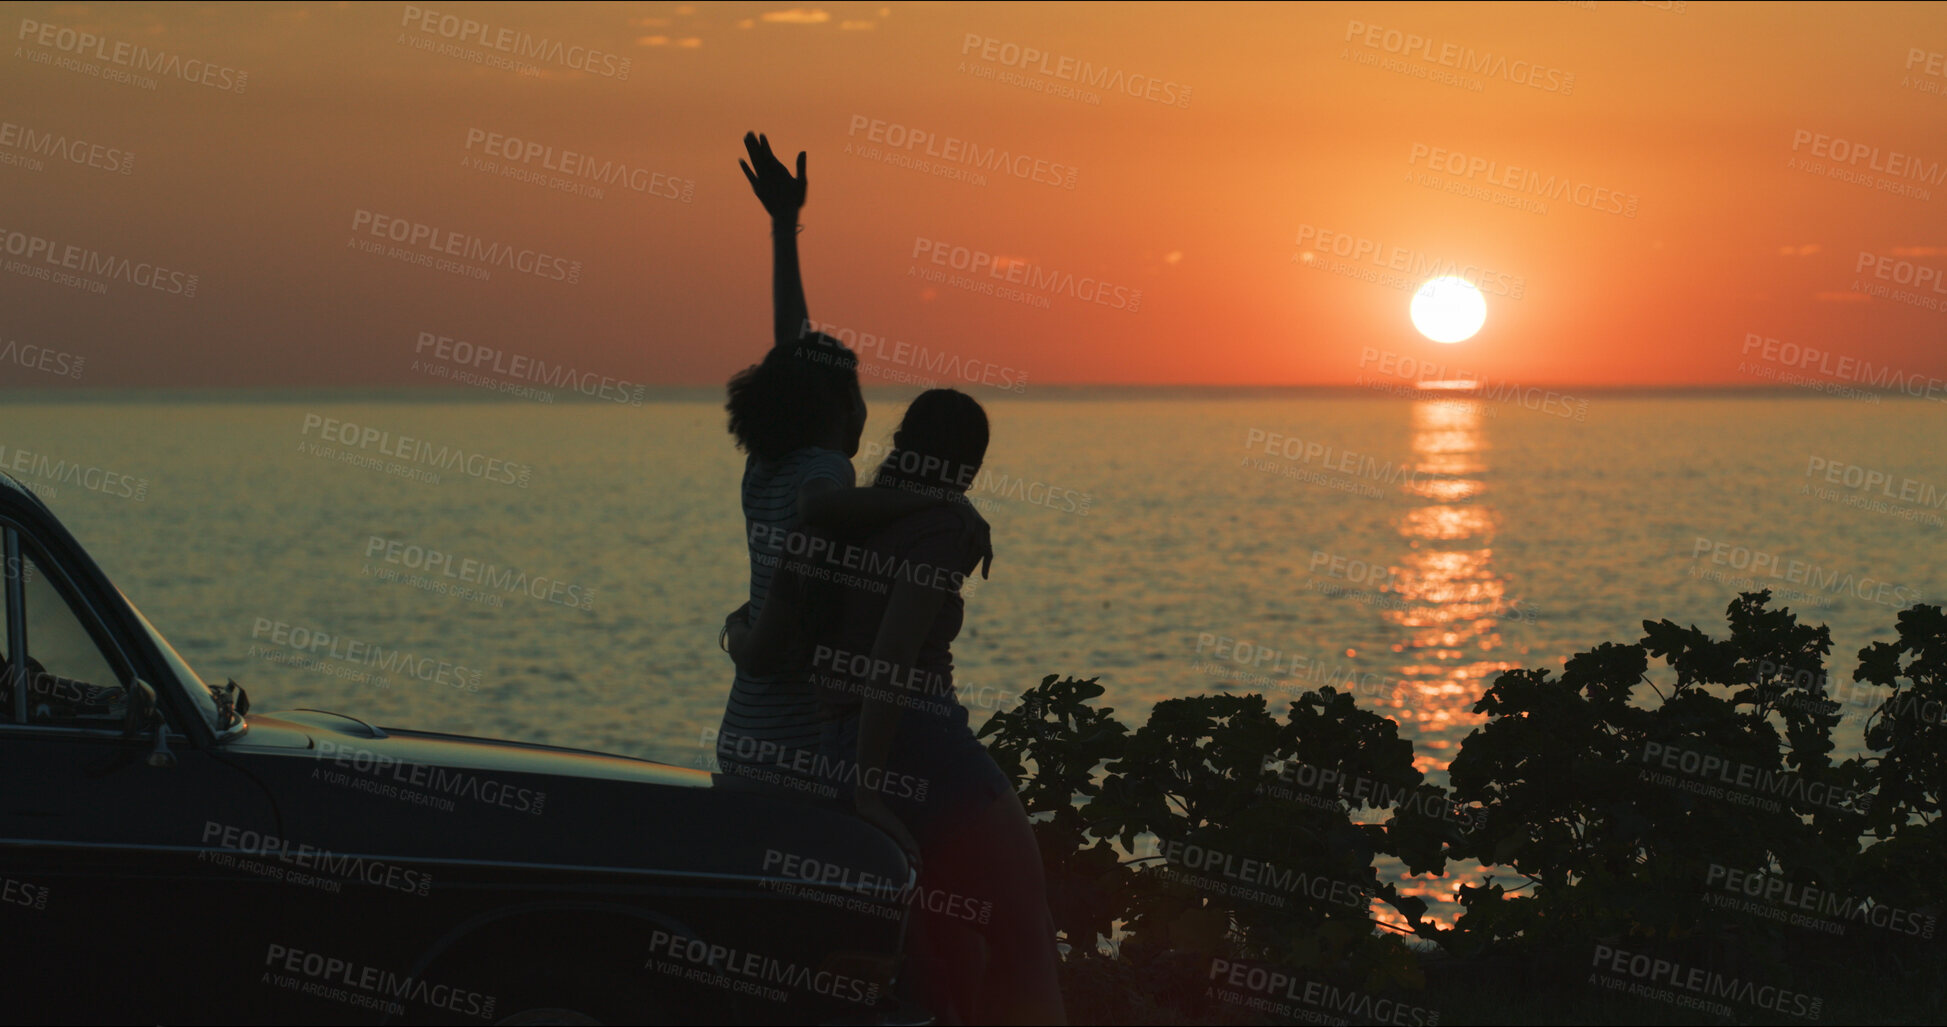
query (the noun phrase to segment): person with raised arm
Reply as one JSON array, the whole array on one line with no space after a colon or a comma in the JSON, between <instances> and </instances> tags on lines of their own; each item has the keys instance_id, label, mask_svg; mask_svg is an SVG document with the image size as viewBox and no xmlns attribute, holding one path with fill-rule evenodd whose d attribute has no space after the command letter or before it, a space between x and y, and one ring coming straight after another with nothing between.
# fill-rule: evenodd
<instances>
[{"instance_id":1,"label":"person with raised arm","mask_svg":"<svg viewBox=\"0 0 1947 1027\"><path fill-rule=\"evenodd\" d=\"M860 534L937 503L922 495L855 487L851 458L856 455L867 416L854 353L837 340L811 329L797 252L798 213L807 198L806 154L799 152L795 177L774 155L766 137L747 132L744 141L748 159L738 163L770 218L773 247L773 344L763 360L734 375L727 386L728 429L747 456L740 491L750 566L747 602L726 619L720 646L732 628L760 615L788 532L804 525L838 538ZM819 743L823 713L803 668L786 666L767 674L736 673L716 741L718 767L727 776L800 788L810 787L794 770Z\"/></svg>"}]
</instances>

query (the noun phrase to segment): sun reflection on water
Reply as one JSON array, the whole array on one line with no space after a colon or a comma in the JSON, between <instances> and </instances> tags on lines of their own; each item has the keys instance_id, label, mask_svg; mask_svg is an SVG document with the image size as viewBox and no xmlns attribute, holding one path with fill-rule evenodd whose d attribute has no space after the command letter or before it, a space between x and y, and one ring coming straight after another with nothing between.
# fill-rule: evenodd
<instances>
[{"instance_id":1,"label":"sun reflection on water","mask_svg":"<svg viewBox=\"0 0 1947 1027\"><path fill-rule=\"evenodd\" d=\"M1493 675L1521 665L1498 657L1506 645L1499 627L1511 612L1506 580L1495 570L1493 542L1499 522L1495 511L1486 501L1489 443L1481 427L1482 413L1479 402L1459 398L1416 401L1411 408L1413 473L1402 490L1425 504L1408 509L1396 523L1406 547L1388 583L1395 601L1382 609L1382 616L1400 630L1391 648L1400 655L1399 689L1387 712L1414 741L1416 766L1434 783L1445 785L1446 770L1461 741L1485 719L1471 709ZM1450 864L1446 877L1399 879L1399 891L1429 902L1429 918L1449 927L1460 911L1453 892L1458 882L1472 878L1476 865ZM1388 906L1375 908L1388 923L1403 924Z\"/></svg>"}]
</instances>

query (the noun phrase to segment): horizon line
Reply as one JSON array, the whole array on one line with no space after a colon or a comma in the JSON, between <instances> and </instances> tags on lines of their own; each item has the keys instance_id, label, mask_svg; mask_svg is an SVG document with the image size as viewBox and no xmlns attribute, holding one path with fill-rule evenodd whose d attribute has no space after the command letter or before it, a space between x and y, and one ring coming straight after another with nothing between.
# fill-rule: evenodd
<instances>
[{"instance_id":1,"label":"horizon line","mask_svg":"<svg viewBox=\"0 0 1947 1027\"><path fill-rule=\"evenodd\" d=\"M1228 393L1319 393L1397 400L1490 398L1510 390L1542 390L1569 396L1569 390L1586 395L1649 394L1712 394L1728 396L1796 396L1815 399L1857 399L1861 396L1924 399L1897 389L1877 389L1833 381L1834 393L1798 385L1767 383L1592 384L1489 382L1475 388L1416 388L1409 379L1385 388L1354 384L1119 383L1045 382L1018 390L958 382L929 382L898 384L861 383L864 392L914 394L929 388L954 387L980 398L1031 400L1037 393L1146 392L1162 395L1201 392ZM523 404L545 406L570 404L631 406L658 400L692 398L706 391L721 394L724 384L633 384L644 390L635 402L587 395L572 389L529 389L549 398L539 399L461 385L280 385L174 386L0 385L0 400L15 402L79 402L121 399L259 399L279 397L350 396L373 399L400 399ZM1855 395L1834 394L1842 389Z\"/></svg>"}]
</instances>

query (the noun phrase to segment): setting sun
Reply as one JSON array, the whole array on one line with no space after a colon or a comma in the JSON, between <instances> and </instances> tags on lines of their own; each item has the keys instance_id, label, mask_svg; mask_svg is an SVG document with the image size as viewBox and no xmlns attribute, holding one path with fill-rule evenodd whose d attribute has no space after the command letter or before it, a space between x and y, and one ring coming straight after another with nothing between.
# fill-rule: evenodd
<instances>
[{"instance_id":1,"label":"setting sun","mask_svg":"<svg viewBox=\"0 0 1947 1027\"><path fill-rule=\"evenodd\" d=\"M1415 294L1410 307L1410 316L1417 329L1430 340L1448 344L1461 342L1475 335L1485 322L1486 304L1481 291L1460 277L1444 276L1427 281Z\"/></svg>"},{"instance_id":2,"label":"setting sun","mask_svg":"<svg viewBox=\"0 0 1947 1027\"><path fill-rule=\"evenodd\" d=\"M0 987L8 1022L1135 1023L1946 1023L1947 560L1947 392L1947 0L1845 4L1700 0L1153 4L448 0L149 3L0 2L0 740ZM142 958L90 975L100 939L141 931Z\"/></svg>"}]
</instances>

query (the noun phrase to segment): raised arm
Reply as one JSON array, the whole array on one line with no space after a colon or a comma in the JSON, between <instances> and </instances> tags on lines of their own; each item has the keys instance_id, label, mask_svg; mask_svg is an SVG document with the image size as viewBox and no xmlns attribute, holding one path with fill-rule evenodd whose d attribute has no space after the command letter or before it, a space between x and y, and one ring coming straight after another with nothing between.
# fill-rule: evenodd
<instances>
[{"instance_id":1,"label":"raised arm","mask_svg":"<svg viewBox=\"0 0 1947 1027\"><path fill-rule=\"evenodd\" d=\"M808 314L797 250L798 212L806 199L806 153L798 152L796 177L775 157L766 136L748 132L744 138L749 160L739 160L740 166L770 217L773 255L774 345L781 346L796 342L805 330Z\"/></svg>"}]
</instances>

